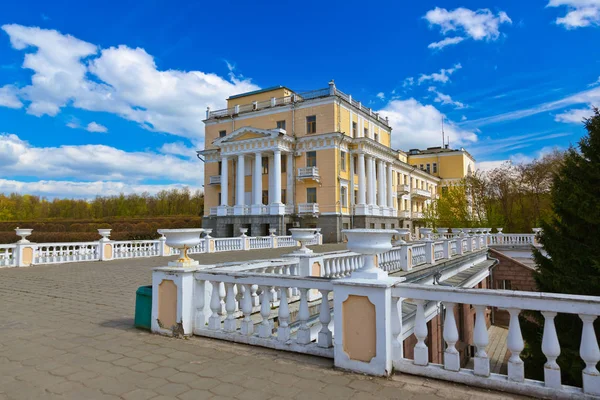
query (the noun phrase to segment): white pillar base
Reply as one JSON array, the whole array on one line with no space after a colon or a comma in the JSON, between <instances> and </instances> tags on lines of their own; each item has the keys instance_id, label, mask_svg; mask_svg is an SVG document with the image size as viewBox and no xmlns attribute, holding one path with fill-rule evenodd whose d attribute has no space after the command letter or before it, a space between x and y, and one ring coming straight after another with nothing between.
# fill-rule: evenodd
<instances>
[{"instance_id":1,"label":"white pillar base","mask_svg":"<svg viewBox=\"0 0 600 400\"><path fill-rule=\"evenodd\" d=\"M217 211L217 216L227 216L227 206L218 206Z\"/></svg>"},{"instance_id":2,"label":"white pillar base","mask_svg":"<svg viewBox=\"0 0 600 400\"><path fill-rule=\"evenodd\" d=\"M252 205L250 211L252 216L253 215L262 215L262 204L258 204L260 205Z\"/></svg>"},{"instance_id":3,"label":"white pillar base","mask_svg":"<svg viewBox=\"0 0 600 400\"><path fill-rule=\"evenodd\" d=\"M244 215L245 213L245 206L241 205L237 205L235 206L234 207L234 215Z\"/></svg>"},{"instance_id":4,"label":"white pillar base","mask_svg":"<svg viewBox=\"0 0 600 400\"><path fill-rule=\"evenodd\" d=\"M368 215L368 206L365 204L359 204L355 205L355 215Z\"/></svg>"},{"instance_id":5,"label":"white pillar base","mask_svg":"<svg viewBox=\"0 0 600 400\"><path fill-rule=\"evenodd\" d=\"M285 213L285 205L282 203L273 203L269 205L269 214L272 215L284 215Z\"/></svg>"}]
</instances>

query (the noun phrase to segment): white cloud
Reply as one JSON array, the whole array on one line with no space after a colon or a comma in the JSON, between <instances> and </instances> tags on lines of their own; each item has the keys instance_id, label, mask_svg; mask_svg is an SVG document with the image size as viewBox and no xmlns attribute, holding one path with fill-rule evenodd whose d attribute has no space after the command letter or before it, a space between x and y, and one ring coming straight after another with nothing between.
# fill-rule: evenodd
<instances>
[{"instance_id":1,"label":"white cloud","mask_svg":"<svg viewBox=\"0 0 600 400\"><path fill-rule=\"evenodd\" d=\"M414 85L415 82L414 77L407 77L403 82L403 87L406 87Z\"/></svg>"},{"instance_id":2,"label":"white cloud","mask_svg":"<svg viewBox=\"0 0 600 400\"><path fill-rule=\"evenodd\" d=\"M461 121L463 121L467 120L467 118L464 114L463 116L462 114Z\"/></svg>"},{"instance_id":3,"label":"white cloud","mask_svg":"<svg viewBox=\"0 0 600 400\"><path fill-rule=\"evenodd\" d=\"M570 123L574 123L583 124L584 119L591 118L594 114L593 109L588 108L586 109L571 109L564 112L555 116L555 121L559 122Z\"/></svg>"},{"instance_id":4,"label":"white cloud","mask_svg":"<svg viewBox=\"0 0 600 400\"><path fill-rule=\"evenodd\" d=\"M394 100L388 103L385 108L378 111L381 115L389 117L392 128L392 147L407 150L411 148L423 148L432 146L441 145L441 139L442 119L444 115L432 105L424 105L413 98L406 100ZM460 128L452 121L444 120L444 131L446 136L449 136L451 143L455 146L466 145L477 141L477 135L475 131Z\"/></svg>"},{"instance_id":5,"label":"white cloud","mask_svg":"<svg viewBox=\"0 0 600 400\"><path fill-rule=\"evenodd\" d=\"M456 101L453 100L450 95L444 94L438 91L437 91L435 87L432 86L428 88L428 91L433 93L437 96L434 99L434 101L442 104L443 105L451 105L455 107L456 109L460 109L465 108L465 106L462 102Z\"/></svg>"},{"instance_id":6,"label":"white cloud","mask_svg":"<svg viewBox=\"0 0 600 400\"><path fill-rule=\"evenodd\" d=\"M13 134L0 134L0 167L3 177L17 176L22 177L33 177L39 179L60 179L94 181L98 180L109 181L125 181L131 184L139 184L149 180L156 181L160 180L189 183L198 183L203 175L202 164L194 160L183 160L178 157L147 152L128 152L104 145L86 145L51 147L35 147Z\"/></svg>"},{"instance_id":7,"label":"white cloud","mask_svg":"<svg viewBox=\"0 0 600 400\"><path fill-rule=\"evenodd\" d=\"M449 37L437 42L433 42L428 45L428 48L433 49L441 49L447 46L457 44L461 42L466 38L458 36L456 37Z\"/></svg>"},{"instance_id":8,"label":"white cloud","mask_svg":"<svg viewBox=\"0 0 600 400\"><path fill-rule=\"evenodd\" d=\"M225 106L225 100L229 95L259 89L250 80L238 78L231 73L230 81L214 74L197 71L159 70L152 56L140 48L133 49L123 45L100 50L94 45L56 31L18 25L2 25L3 30L9 35L12 46L17 50L28 50L22 67L33 70L31 84L21 89L18 94L27 105L27 112L36 116L58 114L62 108L68 105L91 111L109 112L138 123L144 128L200 140L205 132L203 122L207 106L218 108Z\"/></svg>"},{"instance_id":9,"label":"white cloud","mask_svg":"<svg viewBox=\"0 0 600 400\"><path fill-rule=\"evenodd\" d=\"M183 142L176 142L172 143L164 143L159 150L162 154L168 154L180 156L188 158L196 158L196 149L191 147L187 147Z\"/></svg>"},{"instance_id":10,"label":"white cloud","mask_svg":"<svg viewBox=\"0 0 600 400\"><path fill-rule=\"evenodd\" d=\"M534 153L529 155L521 153L517 153L512 155L507 159L487 161L476 162L476 169L480 170L484 172L489 171L502 166L504 164L508 163L513 165L524 164L530 163L536 159L540 159L549 154L555 151L561 151L562 149L557 146L545 146L538 151Z\"/></svg>"},{"instance_id":11,"label":"white cloud","mask_svg":"<svg viewBox=\"0 0 600 400\"><path fill-rule=\"evenodd\" d=\"M592 87L600 85L600 75L597 80L594 82L588 85L588 87Z\"/></svg>"},{"instance_id":12,"label":"white cloud","mask_svg":"<svg viewBox=\"0 0 600 400\"><path fill-rule=\"evenodd\" d=\"M179 189L187 187L191 190L203 189L192 185L175 184L165 185L155 185L133 184L121 182L103 181L83 182L67 181L43 180L32 182L24 182L4 179L0 179L0 193L17 193L37 195L46 197L73 198L91 199L98 195L109 196L114 195L135 193L139 194L146 192L153 195L162 190Z\"/></svg>"},{"instance_id":13,"label":"white cloud","mask_svg":"<svg viewBox=\"0 0 600 400\"><path fill-rule=\"evenodd\" d=\"M500 35L499 28L501 24L512 24L511 20L505 12L501 11L496 15L488 9L479 9L475 11L461 7L450 11L444 8L437 7L427 12L423 18L426 19L431 27L438 26L442 35L445 36L451 33L457 33L462 36L456 36L445 39L439 42L431 43L428 47L433 49L440 48L450 44L456 44L466 37L476 40L485 40L490 41L497 40Z\"/></svg>"},{"instance_id":14,"label":"white cloud","mask_svg":"<svg viewBox=\"0 0 600 400\"><path fill-rule=\"evenodd\" d=\"M567 29L574 29L584 27L600 25L600 0L550 0L546 7L559 7L566 6L567 12L564 17L560 17L556 19L555 24L562 25Z\"/></svg>"},{"instance_id":15,"label":"white cloud","mask_svg":"<svg viewBox=\"0 0 600 400\"><path fill-rule=\"evenodd\" d=\"M381 100L384 100L385 98L385 94L382 92L380 92L375 96Z\"/></svg>"},{"instance_id":16,"label":"white cloud","mask_svg":"<svg viewBox=\"0 0 600 400\"><path fill-rule=\"evenodd\" d=\"M593 88L570 95L558 100L544 103L525 109L517 110L469 121L468 124L475 126L481 126L496 123L520 119L541 113L561 109L573 105L582 104L586 104L591 106L600 104L600 87Z\"/></svg>"},{"instance_id":17,"label":"white cloud","mask_svg":"<svg viewBox=\"0 0 600 400\"><path fill-rule=\"evenodd\" d=\"M101 132L103 133L108 131L108 128L102 125L95 122L90 122L85 129L90 132Z\"/></svg>"},{"instance_id":18,"label":"white cloud","mask_svg":"<svg viewBox=\"0 0 600 400\"><path fill-rule=\"evenodd\" d=\"M11 85L6 85L0 88L0 106L5 107L17 109L21 108L23 105L17 96L18 90L15 86Z\"/></svg>"},{"instance_id":19,"label":"white cloud","mask_svg":"<svg viewBox=\"0 0 600 400\"><path fill-rule=\"evenodd\" d=\"M439 73L433 73L429 75L421 74L417 81L419 85L422 83L430 80L435 82L446 83L451 79L448 77L458 70L462 68L462 64L458 63L451 68L447 69L441 69Z\"/></svg>"}]
</instances>

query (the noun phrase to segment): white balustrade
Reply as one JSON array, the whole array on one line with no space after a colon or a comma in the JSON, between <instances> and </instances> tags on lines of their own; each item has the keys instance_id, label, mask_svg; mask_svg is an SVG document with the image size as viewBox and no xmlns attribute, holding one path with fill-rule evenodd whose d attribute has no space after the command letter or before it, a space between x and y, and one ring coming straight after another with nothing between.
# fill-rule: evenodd
<instances>
[{"instance_id":1,"label":"white balustrade","mask_svg":"<svg viewBox=\"0 0 600 400\"><path fill-rule=\"evenodd\" d=\"M0 247L0 267L9 267L14 266L16 261L15 258L15 253L16 245L12 244L7 245L3 244Z\"/></svg>"},{"instance_id":2,"label":"white balustrade","mask_svg":"<svg viewBox=\"0 0 600 400\"><path fill-rule=\"evenodd\" d=\"M33 264L47 264L62 263L84 261L99 261L98 242L85 242L77 243L73 243L49 243L39 244L34 247Z\"/></svg>"},{"instance_id":3,"label":"white balustrade","mask_svg":"<svg viewBox=\"0 0 600 400\"><path fill-rule=\"evenodd\" d=\"M535 234L515 234L499 233L489 235L489 244L493 246L495 245L500 246L531 246L535 244Z\"/></svg>"},{"instance_id":4,"label":"white balustrade","mask_svg":"<svg viewBox=\"0 0 600 400\"><path fill-rule=\"evenodd\" d=\"M201 239L200 243L197 245L188 249L188 254L199 254L207 252L207 246L206 239ZM178 250L174 248L171 248L171 254L175 254L174 250Z\"/></svg>"},{"instance_id":5,"label":"white balustrade","mask_svg":"<svg viewBox=\"0 0 600 400\"><path fill-rule=\"evenodd\" d=\"M450 255L453 256L457 254L457 240L451 240L450 243Z\"/></svg>"},{"instance_id":6,"label":"white balustrade","mask_svg":"<svg viewBox=\"0 0 600 400\"><path fill-rule=\"evenodd\" d=\"M160 255L160 249L159 240L141 240L139 241L116 241L112 242L113 246L113 259L133 258L151 257Z\"/></svg>"},{"instance_id":7,"label":"white balustrade","mask_svg":"<svg viewBox=\"0 0 600 400\"><path fill-rule=\"evenodd\" d=\"M435 242L434 245L434 260L436 260L436 261L441 259L444 258L443 242Z\"/></svg>"},{"instance_id":8,"label":"white balustrade","mask_svg":"<svg viewBox=\"0 0 600 400\"><path fill-rule=\"evenodd\" d=\"M258 249L264 249L271 248L272 246L272 237L251 237L249 240L251 250Z\"/></svg>"},{"instance_id":9,"label":"white balustrade","mask_svg":"<svg viewBox=\"0 0 600 400\"><path fill-rule=\"evenodd\" d=\"M239 238L218 238L214 239L215 247L215 252L231 251L242 250L242 240L244 239L237 237Z\"/></svg>"},{"instance_id":10,"label":"white balustrade","mask_svg":"<svg viewBox=\"0 0 600 400\"><path fill-rule=\"evenodd\" d=\"M394 368L401 372L500 390L532 395L538 397L575 398L584 395L600 395L600 375L596 366L600 359L600 350L593 323L600 313L600 297L545 293L493 290L476 290L441 286L398 283L392 289L392 304L397 298L416 305L414 332L417 342L414 346L414 360L396 356L393 361ZM560 354L560 344L557 337L554 319L557 313L578 314L583 323L580 351L580 356L586 366L582 372L583 388L562 385L560 379L560 369L556 361ZM519 322L519 316L523 309L540 311L545 319L541 350L547 359L544 369L544 383L524 378L524 362L520 356L524 348L524 343ZM507 376L490 372L490 362L486 350L489 340L486 324L486 310L492 307L508 310L510 317L507 345L510 354ZM475 325L473 333L473 340L476 347L473 370L460 367L460 361L456 346L458 332L453 310L458 304L475 306ZM443 337L447 345L444 355L443 365L429 364L427 342L427 310L434 308L442 303L446 310L444 320ZM402 340L402 335L393 335L392 341ZM400 345L403 343L392 343L392 347Z\"/></svg>"},{"instance_id":11,"label":"white balustrade","mask_svg":"<svg viewBox=\"0 0 600 400\"><path fill-rule=\"evenodd\" d=\"M194 277L198 285L212 288L210 299L210 315L207 326L202 321L205 316L203 310L196 309L196 325L193 332L197 335L218 338L243 343L329 357L333 357L333 333L329 327L332 317L329 303L333 289L331 281L318 278L290 276L292 269L290 263L262 269L280 274L209 269L195 272ZM319 300L308 303L308 292L313 290L320 292L321 296ZM256 286L259 293L259 304L253 305L252 286ZM292 321L291 304L298 308L296 319ZM195 291L194 296L206 296L203 291ZM256 327L252 317L253 313L259 317ZM241 288L239 294L235 293L234 287ZM300 296L289 296L296 291ZM318 312L314 315L310 315L310 310ZM278 295L278 300L274 301L274 294ZM223 301L226 307L224 313L222 306ZM222 286L226 287L225 292L221 290ZM202 303L195 300L195 304Z\"/></svg>"},{"instance_id":12,"label":"white balustrade","mask_svg":"<svg viewBox=\"0 0 600 400\"><path fill-rule=\"evenodd\" d=\"M291 236L280 236L278 237L277 238L277 247L294 247L298 246L298 242L295 240L293 240Z\"/></svg>"},{"instance_id":13,"label":"white balustrade","mask_svg":"<svg viewBox=\"0 0 600 400\"><path fill-rule=\"evenodd\" d=\"M425 247L426 245L425 243L422 243L418 244L413 244L412 249L412 267L417 266L426 263L426 251Z\"/></svg>"}]
</instances>

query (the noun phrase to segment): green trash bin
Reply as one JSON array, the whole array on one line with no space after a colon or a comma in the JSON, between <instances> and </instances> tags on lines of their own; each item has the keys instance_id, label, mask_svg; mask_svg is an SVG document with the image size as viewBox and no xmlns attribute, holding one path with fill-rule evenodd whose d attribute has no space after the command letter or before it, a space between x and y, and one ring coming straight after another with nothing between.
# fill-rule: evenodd
<instances>
[{"instance_id":1,"label":"green trash bin","mask_svg":"<svg viewBox=\"0 0 600 400\"><path fill-rule=\"evenodd\" d=\"M150 330L151 328L152 299L152 286L151 285L147 286L142 286L137 289L136 294L135 318L134 323L135 327L143 329Z\"/></svg>"}]
</instances>

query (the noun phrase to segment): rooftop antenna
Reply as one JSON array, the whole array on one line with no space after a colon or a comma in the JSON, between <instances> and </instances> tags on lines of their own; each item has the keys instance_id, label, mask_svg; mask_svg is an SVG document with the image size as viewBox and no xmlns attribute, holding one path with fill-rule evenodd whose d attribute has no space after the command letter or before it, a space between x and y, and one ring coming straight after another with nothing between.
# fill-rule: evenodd
<instances>
[{"instance_id":1,"label":"rooftop antenna","mask_svg":"<svg viewBox=\"0 0 600 400\"><path fill-rule=\"evenodd\" d=\"M441 134L442 132L442 148L444 148L444 136L445 138L444 129L444 115L442 115Z\"/></svg>"}]
</instances>

